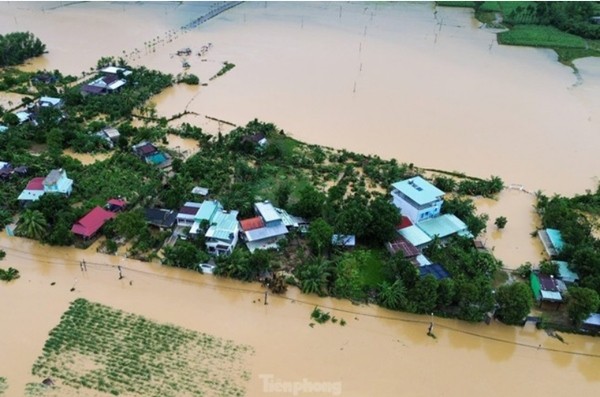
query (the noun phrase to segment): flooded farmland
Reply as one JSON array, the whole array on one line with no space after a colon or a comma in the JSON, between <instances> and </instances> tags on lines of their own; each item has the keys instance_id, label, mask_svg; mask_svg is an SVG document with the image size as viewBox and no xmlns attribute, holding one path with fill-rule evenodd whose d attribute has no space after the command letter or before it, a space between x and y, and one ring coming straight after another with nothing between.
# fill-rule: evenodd
<instances>
[{"instance_id":1,"label":"flooded farmland","mask_svg":"<svg viewBox=\"0 0 600 397\"><path fill-rule=\"evenodd\" d=\"M26 66L30 71L42 68L78 75L91 69L102 55L125 55L131 63L175 74L182 73L182 58L173 54L180 48L213 45L204 56L190 55L190 72L198 75L207 86L176 86L152 99L158 115L168 117L186 110L195 113L180 119L215 133L228 125L208 121L205 115L241 125L254 118L274 122L294 137L308 142L373 154L425 167L460 171L483 177L498 175L508 183L523 184L528 190L574 194L596 186L598 174L600 61L578 60L581 82L570 69L556 62L553 51L498 46L492 33L481 29L468 10L437 8L428 3L245 3L186 33L177 28L203 12L210 4L178 3L100 3L76 4L0 2L0 33L29 29L46 43L49 53ZM425 335L431 319L336 300L302 295L292 288L285 297L272 296L265 306L261 287L96 253L93 249L82 250L47 247L2 234L0 247L8 253L2 264L19 268L21 279L0 286L0 375L8 378L7 396L21 396L25 383L41 381L31 376L31 365L40 354L47 335L74 298L81 297L156 320L215 335L254 347L256 353L250 360L249 396L265 395L272 379L291 382L311 381L340 385L343 396L388 395L435 396L578 394L594 396L600 385L600 346L595 339L564 334L565 344L528 325L522 328L434 319L436 340ZM528 235L536 226L532 196L518 191L504 191L499 201L477 200L478 209L491 215L485 242L508 267L540 259L541 246ZM347 322L345 328L335 324L309 326L310 313L316 304ZM189 142L168 137L172 149L195 150ZM509 218L505 231L495 231L492 220L501 214ZM226 60L237 65L228 73L210 81ZM82 273L78 264L84 258L89 264L87 273ZM125 279L119 281L116 266L124 267ZM94 157L78 157L83 162L94 162Z\"/></svg>"}]
</instances>

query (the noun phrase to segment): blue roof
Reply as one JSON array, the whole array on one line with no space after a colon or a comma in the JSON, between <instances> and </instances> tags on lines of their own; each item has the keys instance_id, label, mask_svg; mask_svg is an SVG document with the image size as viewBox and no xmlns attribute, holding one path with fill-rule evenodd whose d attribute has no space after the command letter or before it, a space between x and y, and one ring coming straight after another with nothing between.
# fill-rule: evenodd
<instances>
[{"instance_id":1,"label":"blue roof","mask_svg":"<svg viewBox=\"0 0 600 397\"><path fill-rule=\"evenodd\" d=\"M409 179L394 183L392 187L396 189L416 203L422 205L435 201L444 195L445 193L421 177L417 176Z\"/></svg>"},{"instance_id":2,"label":"blue roof","mask_svg":"<svg viewBox=\"0 0 600 397\"><path fill-rule=\"evenodd\" d=\"M560 231L556 229L546 229L546 232L549 238L551 243L556 250L560 252L564 247L564 242Z\"/></svg>"},{"instance_id":3,"label":"blue roof","mask_svg":"<svg viewBox=\"0 0 600 397\"><path fill-rule=\"evenodd\" d=\"M446 269L440 264L435 263L433 264L419 267L420 277L424 277L430 274L430 275L434 276L438 281L443 279L450 278L450 275Z\"/></svg>"},{"instance_id":4,"label":"blue roof","mask_svg":"<svg viewBox=\"0 0 600 397\"><path fill-rule=\"evenodd\" d=\"M417 223L417 226L432 238L436 236L443 238L450 236L457 233L461 235L470 235L466 224L453 214L444 214L444 215Z\"/></svg>"},{"instance_id":5,"label":"blue roof","mask_svg":"<svg viewBox=\"0 0 600 397\"><path fill-rule=\"evenodd\" d=\"M213 238L228 241L232 239L234 234L238 233L238 222L237 218L238 214L238 211L232 211L228 212L220 211L215 214L212 220L212 224L209 228L206 233L206 238Z\"/></svg>"},{"instance_id":6,"label":"blue roof","mask_svg":"<svg viewBox=\"0 0 600 397\"><path fill-rule=\"evenodd\" d=\"M196 215L196 220L200 221L204 220L211 221L217 210L222 209L221 205L218 201L214 200L205 200L201 205Z\"/></svg>"},{"instance_id":7,"label":"blue roof","mask_svg":"<svg viewBox=\"0 0 600 397\"><path fill-rule=\"evenodd\" d=\"M563 281L572 283L580 279L576 272L573 272L569 267L567 262L563 261L553 261L554 263L558 265L559 275L559 276Z\"/></svg>"}]
</instances>

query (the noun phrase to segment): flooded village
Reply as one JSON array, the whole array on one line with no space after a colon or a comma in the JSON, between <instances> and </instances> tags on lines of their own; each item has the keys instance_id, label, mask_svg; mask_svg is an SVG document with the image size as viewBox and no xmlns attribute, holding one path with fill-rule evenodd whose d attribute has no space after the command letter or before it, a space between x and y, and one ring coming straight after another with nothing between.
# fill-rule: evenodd
<instances>
[{"instance_id":1,"label":"flooded village","mask_svg":"<svg viewBox=\"0 0 600 397\"><path fill-rule=\"evenodd\" d=\"M39 79L73 76L51 93L41 81L23 84L26 90L0 91L1 108L19 118L12 125L0 120L5 136L23 130L29 146L16 139L2 143L2 173L4 211L15 211L0 237L1 269L18 269L19 279L0 283L0 396L219 395L412 395L593 394L600 384L600 347L596 337L535 326L568 314L565 290L578 282L559 252L567 249L559 231L543 224L555 207L540 205L540 198L569 197L597 191L598 173L600 58L578 58L573 68L557 62L557 54L549 49L498 45L495 29L484 28L469 8L442 7L433 3L229 2L1 2L0 34L30 31L46 45L46 52L16 68ZM523 325L507 325L492 316L501 285L526 284L533 304ZM441 292L451 283L460 294L479 282L494 288L471 299L444 304ZM22 237L32 208L46 215L46 229ZM130 99L149 98L130 109L110 100L133 89ZM61 135L53 131L75 121L69 110L76 108L82 129ZM290 284L281 293L258 281L278 277ZM392 269L405 277L400 293L385 273ZM444 248L454 237L470 243L456 245L456 264ZM430 305L423 281L427 273L437 292ZM556 266L554 277L540 271L540 264ZM365 279L358 289L351 282L356 271ZM381 240L386 220L392 221L392 233ZM599 235L594 214L589 214L592 235ZM139 336L118 331L134 323ZM186 255L200 240L203 249ZM34 134L50 124L42 139ZM89 328L68 329L81 321ZM528 263L534 271L519 275ZM201 349L180 342L194 340ZM473 268L460 269L461 260Z\"/></svg>"}]
</instances>

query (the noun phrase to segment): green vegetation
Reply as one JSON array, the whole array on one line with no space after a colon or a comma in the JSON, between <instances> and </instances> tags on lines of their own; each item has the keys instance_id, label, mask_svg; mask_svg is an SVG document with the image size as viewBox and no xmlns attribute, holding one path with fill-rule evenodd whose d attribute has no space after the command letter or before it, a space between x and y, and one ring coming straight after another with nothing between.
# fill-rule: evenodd
<instances>
[{"instance_id":1,"label":"green vegetation","mask_svg":"<svg viewBox=\"0 0 600 397\"><path fill-rule=\"evenodd\" d=\"M186 74L177 80L180 83L184 83L190 85L199 85L200 82L199 77L193 74Z\"/></svg>"},{"instance_id":2,"label":"green vegetation","mask_svg":"<svg viewBox=\"0 0 600 397\"><path fill-rule=\"evenodd\" d=\"M156 323L142 317L126 313L78 298L63 315L58 326L52 330L41 355L34 364L32 370L33 376L50 377L58 383L58 388L66 392L81 389L86 389L114 395L141 396L217 395L244 395L244 385L250 376L245 368L245 361L253 348L208 335L187 330L175 326Z\"/></svg>"},{"instance_id":3,"label":"green vegetation","mask_svg":"<svg viewBox=\"0 0 600 397\"><path fill-rule=\"evenodd\" d=\"M506 324L519 325L523 324L525 318L529 313L531 309L533 301L532 296L532 292L529 286L526 283L517 282L503 285L497 290L496 299L498 306L496 314L498 318Z\"/></svg>"},{"instance_id":4,"label":"green vegetation","mask_svg":"<svg viewBox=\"0 0 600 397\"><path fill-rule=\"evenodd\" d=\"M504 229L508 221L506 217L502 216L500 216L495 219L494 223L497 227L499 229Z\"/></svg>"},{"instance_id":5,"label":"green vegetation","mask_svg":"<svg viewBox=\"0 0 600 397\"><path fill-rule=\"evenodd\" d=\"M19 278L20 276L19 271L14 268L10 267L6 270L0 268L0 280L5 281L11 281Z\"/></svg>"},{"instance_id":6,"label":"green vegetation","mask_svg":"<svg viewBox=\"0 0 600 397\"><path fill-rule=\"evenodd\" d=\"M2 35L0 33L0 67L11 66L22 64L26 60L30 58L39 56L44 53L46 48L44 44L30 32L15 32Z\"/></svg>"},{"instance_id":7,"label":"green vegetation","mask_svg":"<svg viewBox=\"0 0 600 397\"><path fill-rule=\"evenodd\" d=\"M571 286L568 291L568 296L569 300L567 310L570 319L575 326L580 326L582 322L590 316L590 314L596 312L600 306L600 299L596 291L588 288Z\"/></svg>"},{"instance_id":8,"label":"green vegetation","mask_svg":"<svg viewBox=\"0 0 600 397\"><path fill-rule=\"evenodd\" d=\"M223 75L235 67L236 65L227 61L226 60L223 64L223 67L212 77L208 80L214 80L214 79Z\"/></svg>"},{"instance_id":9,"label":"green vegetation","mask_svg":"<svg viewBox=\"0 0 600 397\"><path fill-rule=\"evenodd\" d=\"M8 389L8 385L7 380L5 377L0 377L0 396L4 395L5 391Z\"/></svg>"},{"instance_id":10,"label":"green vegetation","mask_svg":"<svg viewBox=\"0 0 600 397\"><path fill-rule=\"evenodd\" d=\"M497 34L499 44L528 46L550 48L556 51L561 63L573 67L573 60L584 57L593 56L600 56L600 26L592 21L592 17L598 16L598 8L595 2L541 2L488 1L484 2L472 2L476 18L492 27L508 27L510 30ZM441 6L445 6L447 2L437 2ZM461 6L466 6L466 2Z\"/></svg>"}]
</instances>

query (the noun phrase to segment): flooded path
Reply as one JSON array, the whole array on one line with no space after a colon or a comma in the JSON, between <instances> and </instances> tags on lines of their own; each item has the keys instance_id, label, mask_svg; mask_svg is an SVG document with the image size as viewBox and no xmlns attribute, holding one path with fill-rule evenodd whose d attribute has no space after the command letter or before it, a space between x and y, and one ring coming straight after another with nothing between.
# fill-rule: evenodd
<instances>
[{"instance_id":1,"label":"flooded path","mask_svg":"<svg viewBox=\"0 0 600 397\"><path fill-rule=\"evenodd\" d=\"M564 344L529 325L523 328L500 325L469 324L453 320L433 318L436 340L426 335L431 317L410 315L333 299L302 295L292 288L284 297L270 296L268 305L262 304L263 290L259 285L219 279L215 277L81 250L47 247L23 239L1 237L0 247L8 253L1 266L13 265L21 270L21 278L12 283L0 285L0 300L11 304L0 305L0 315L4 320L0 332L0 352L10 360L0 360L0 374L8 378L8 396L19 396L25 383L35 381L30 374L31 365L40 353L49 330L54 327L72 300L81 297L145 316L159 322L167 322L253 346L257 353L250 359L252 375L248 388L248 396L264 395L265 377L271 375L284 381L341 382L343 396L387 395L410 391L410 395L425 396L505 395L508 390L518 395L572 393L591 395L600 385L600 345L592 338L563 334ZM347 321L346 327L331 323L310 327L310 313L316 305ZM86 259L88 272L82 273L78 264L81 259ZM124 280L118 280L117 264L123 267ZM457 382L465 377L467 367L469 381Z\"/></svg>"}]
</instances>

